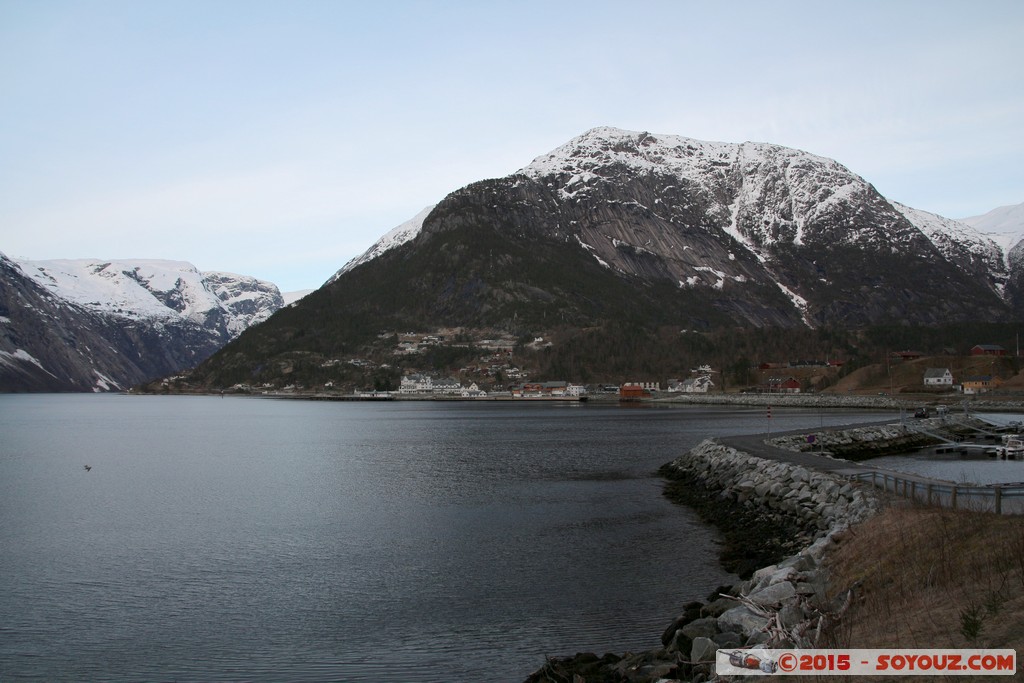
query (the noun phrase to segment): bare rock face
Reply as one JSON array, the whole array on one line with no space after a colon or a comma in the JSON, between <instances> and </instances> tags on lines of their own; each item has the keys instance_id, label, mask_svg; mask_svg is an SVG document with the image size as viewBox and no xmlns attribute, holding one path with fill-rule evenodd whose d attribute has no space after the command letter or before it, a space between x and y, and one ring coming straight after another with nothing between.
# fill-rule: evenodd
<instances>
[{"instance_id":1,"label":"bare rock face","mask_svg":"<svg viewBox=\"0 0 1024 683\"><path fill-rule=\"evenodd\" d=\"M761 323L754 301L778 310L777 318L797 319L812 325L831 323L854 325L903 320L926 323L971 318L996 319L1006 310L1000 294L1007 275L997 246L969 226L889 202L868 183L834 161L796 150L760 143L726 144L609 129L595 129L532 163L513 177L540 183L551 197L535 191L535 198L558 207L557 230L574 239L596 259L619 272L647 279L669 279L679 284L681 296L694 289L711 289L716 303L744 323ZM772 289L784 295L782 305L766 293Z\"/></svg>"},{"instance_id":2,"label":"bare rock face","mask_svg":"<svg viewBox=\"0 0 1024 683\"><path fill-rule=\"evenodd\" d=\"M1011 248L1007 255L1008 277L1006 288L1006 294L1016 318L1024 317L1024 241L1020 241Z\"/></svg>"},{"instance_id":3,"label":"bare rock face","mask_svg":"<svg viewBox=\"0 0 1024 683\"><path fill-rule=\"evenodd\" d=\"M386 289L409 291L415 295L392 310L410 323L425 312L450 324L502 324L504 317L542 314L573 325L611 320L625 311L649 324L676 324L698 330L721 325L766 326L854 326L898 322L930 324L969 320L1003 320L1010 310L1004 297L1009 275L1000 247L968 225L887 201L868 183L835 161L797 150L761 143L711 143L676 136L598 128L574 139L508 177L470 184L396 229L337 274L330 284L372 302L381 296L360 283L368 277L388 279Z\"/></svg>"}]
</instances>

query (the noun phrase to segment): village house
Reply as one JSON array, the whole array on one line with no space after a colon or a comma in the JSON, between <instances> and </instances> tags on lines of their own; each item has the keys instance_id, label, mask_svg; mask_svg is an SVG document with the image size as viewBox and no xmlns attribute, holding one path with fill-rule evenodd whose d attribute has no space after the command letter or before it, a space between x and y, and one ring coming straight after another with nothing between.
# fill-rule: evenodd
<instances>
[{"instance_id":1,"label":"village house","mask_svg":"<svg viewBox=\"0 0 1024 683\"><path fill-rule=\"evenodd\" d=\"M953 384L953 376L951 372L948 368L927 368L924 374L923 382L925 386L946 386L951 387Z\"/></svg>"},{"instance_id":2,"label":"village house","mask_svg":"<svg viewBox=\"0 0 1024 683\"><path fill-rule=\"evenodd\" d=\"M979 394L994 390L1003 382L997 377L989 375L967 377L963 382L962 387L963 394Z\"/></svg>"},{"instance_id":3,"label":"village house","mask_svg":"<svg viewBox=\"0 0 1024 683\"><path fill-rule=\"evenodd\" d=\"M564 381L549 381L545 382L531 382L511 387L512 396L518 398L567 397L578 397L587 393L586 388L581 385L577 385Z\"/></svg>"},{"instance_id":4,"label":"village house","mask_svg":"<svg viewBox=\"0 0 1024 683\"><path fill-rule=\"evenodd\" d=\"M463 388L460 382L453 378L450 377L442 379L435 379L433 382L433 393L443 395L457 395L461 394Z\"/></svg>"},{"instance_id":5,"label":"village house","mask_svg":"<svg viewBox=\"0 0 1024 683\"><path fill-rule=\"evenodd\" d=\"M991 344L979 344L972 347L970 351L971 355L983 355L1002 356L1006 355L1006 351L1002 346Z\"/></svg>"},{"instance_id":6,"label":"village house","mask_svg":"<svg viewBox=\"0 0 1024 683\"><path fill-rule=\"evenodd\" d=\"M399 388L399 394L423 394L446 395L460 395L463 389L460 382L453 378L436 379L426 374L413 374L402 377Z\"/></svg>"},{"instance_id":7,"label":"village house","mask_svg":"<svg viewBox=\"0 0 1024 683\"><path fill-rule=\"evenodd\" d=\"M793 377L785 378L771 378L766 381L766 391L769 393L801 393L801 386L800 381Z\"/></svg>"},{"instance_id":8,"label":"village house","mask_svg":"<svg viewBox=\"0 0 1024 683\"><path fill-rule=\"evenodd\" d=\"M637 386L644 390L649 392L653 392L660 391L660 382L647 382L627 382L624 386Z\"/></svg>"},{"instance_id":9,"label":"village house","mask_svg":"<svg viewBox=\"0 0 1024 683\"><path fill-rule=\"evenodd\" d=\"M487 393L479 389L478 385L474 381L467 387L463 387L461 391L461 397L468 398L487 397Z\"/></svg>"},{"instance_id":10,"label":"village house","mask_svg":"<svg viewBox=\"0 0 1024 683\"><path fill-rule=\"evenodd\" d=\"M566 388L567 395L573 397L580 397L585 395L588 393L587 388L583 385L573 384L569 383Z\"/></svg>"},{"instance_id":11,"label":"village house","mask_svg":"<svg viewBox=\"0 0 1024 683\"><path fill-rule=\"evenodd\" d=\"M540 383L530 382L525 383L513 386L510 390L513 397L519 398L534 397L538 397L542 396L542 386Z\"/></svg>"},{"instance_id":12,"label":"village house","mask_svg":"<svg viewBox=\"0 0 1024 683\"><path fill-rule=\"evenodd\" d=\"M650 390L644 386L645 383L632 382L623 384L619 388L619 394L620 400L627 401L637 400L651 396Z\"/></svg>"},{"instance_id":13,"label":"village house","mask_svg":"<svg viewBox=\"0 0 1024 683\"><path fill-rule=\"evenodd\" d=\"M669 380L667 391L674 393L707 393L714 385L709 376L699 376L680 381L678 380Z\"/></svg>"},{"instance_id":14,"label":"village house","mask_svg":"<svg viewBox=\"0 0 1024 683\"><path fill-rule=\"evenodd\" d=\"M433 378L428 375L420 374L411 374L413 375L404 376L401 380L399 389L399 393L404 394L426 394L433 393Z\"/></svg>"}]
</instances>

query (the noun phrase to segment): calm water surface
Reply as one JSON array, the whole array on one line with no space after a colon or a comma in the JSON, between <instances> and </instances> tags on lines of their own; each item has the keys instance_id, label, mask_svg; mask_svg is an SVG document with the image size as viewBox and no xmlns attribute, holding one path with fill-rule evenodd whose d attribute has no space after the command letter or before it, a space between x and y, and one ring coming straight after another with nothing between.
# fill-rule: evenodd
<instances>
[{"instance_id":1,"label":"calm water surface","mask_svg":"<svg viewBox=\"0 0 1024 683\"><path fill-rule=\"evenodd\" d=\"M762 409L654 408L588 405L402 402L334 403L237 398L50 395L0 398L0 681L521 681L551 655L658 647L661 632L681 605L732 579L716 563L716 536L685 509L664 501L655 469L709 436L766 431ZM878 413L774 410L774 431L888 418Z\"/></svg>"},{"instance_id":2,"label":"calm water surface","mask_svg":"<svg viewBox=\"0 0 1024 683\"><path fill-rule=\"evenodd\" d=\"M987 484L1024 482L1024 461L1014 460L1000 460L980 452L956 453L936 453L934 448L927 448L912 453L871 459L865 463L896 471L922 475L959 484ZM1016 413L983 413L978 416L997 426L1006 426L1010 421L1020 420L1022 416ZM987 445L998 445L996 441L987 441Z\"/></svg>"}]
</instances>

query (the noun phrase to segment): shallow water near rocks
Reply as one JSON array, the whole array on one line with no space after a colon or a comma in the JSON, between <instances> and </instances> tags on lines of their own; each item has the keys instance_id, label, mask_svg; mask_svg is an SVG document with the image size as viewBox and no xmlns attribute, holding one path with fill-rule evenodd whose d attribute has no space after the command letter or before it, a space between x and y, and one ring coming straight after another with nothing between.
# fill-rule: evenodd
<instances>
[{"instance_id":1,"label":"shallow water near rocks","mask_svg":"<svg viewBox=\"0 0 1024 683\"><path fill-rule=\"evenodd\" d=\"M701 525L690 511L665 501L656 469L708 436L766 431L765 413L759 409L421 402L335 403L229 397L0 396L0 598L0 680L521 681L550 655L652 648L681 605L732 579L717 566L715 532ZM889 414L774 410L772 428L779 431L883 419Z\"/></svg>"}]
</instances>

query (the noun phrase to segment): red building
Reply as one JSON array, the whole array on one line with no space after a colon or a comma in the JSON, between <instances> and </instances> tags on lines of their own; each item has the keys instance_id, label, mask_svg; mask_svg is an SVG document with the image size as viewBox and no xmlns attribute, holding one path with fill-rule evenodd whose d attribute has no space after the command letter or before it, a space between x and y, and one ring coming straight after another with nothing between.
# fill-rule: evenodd
<instances>
[{"instance_id":1,"label":"red building","mask_svg":"<svg viewBox=\"0 0 1024 683\"><path fill-rule=\"evenodd\" d=\"M625 383L619 389L619 397L620 401L633 401L651 397L651 392L642 385L635 383Z\"/></svg>"},{"instance_id":2,"label":"red building","mask_svg":"<svg viewBox=\"0 0 1024 683\"><path fill-rule=\"evenodd\" d=\"M772 378L767 381L766 385L766 390L770 393L800 393L801 389L801 383L795 378L789 377L784 379L780 378Z\"/></svg>"},{"instance_id":3,"label":"red building","mask_svg":"<svg viewBox=\"0 0 1024 683\"><path fill-rule=\"evenodd\" d=\"M971 348L970 355L982 355L1005 356L1006 352L1004 348L998 345L988 344L980 344Z\"/></svg>"}]
</instances>

